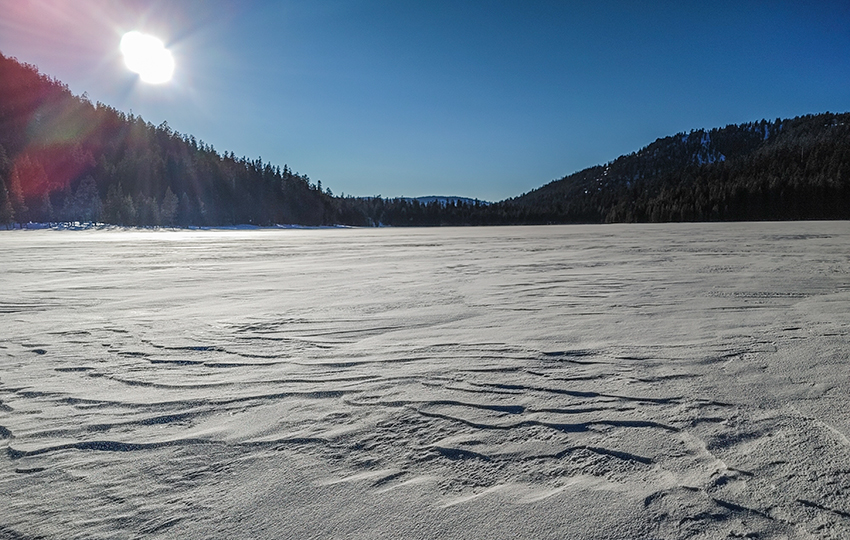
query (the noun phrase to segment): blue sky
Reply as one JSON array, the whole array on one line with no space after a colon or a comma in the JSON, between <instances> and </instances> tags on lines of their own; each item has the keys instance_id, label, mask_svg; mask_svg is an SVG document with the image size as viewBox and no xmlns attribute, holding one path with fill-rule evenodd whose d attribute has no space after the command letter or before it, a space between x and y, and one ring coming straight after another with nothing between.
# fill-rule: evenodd
<instances>
[{"instance_id":1,"label":"blue sky","mask_svg":"<svg viewBox=\"0 0 850 540\"><path fill-rule=\"evenodd\" d=\"M828 111L850 111L850 2L646 2L333 0L221 1L0 0L0 52L30 63L68 84L73 92L141 116L155 124L162 122L226 151L290 167L331 188L335 194L399 196L456 195L495 200L517 195L573 172L633 152L660 137L693 129ZM177 65L173 81L159 86L145 85L124 67L117 48L122 33L138 29L160 36L173 53Z\"/></svg>"}]
</instances>

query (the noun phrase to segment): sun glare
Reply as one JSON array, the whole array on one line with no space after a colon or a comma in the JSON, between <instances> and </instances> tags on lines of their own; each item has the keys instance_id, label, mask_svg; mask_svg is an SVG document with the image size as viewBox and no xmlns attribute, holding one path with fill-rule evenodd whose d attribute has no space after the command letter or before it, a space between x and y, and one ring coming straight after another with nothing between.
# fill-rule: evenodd
<instances>
[{"instance_id":1,"label":"sun glare","mask_svg":"<svg viewBox=\"0 0 850 540\"><path fill-rule=\"evenodd\" d=\"M152 84L161 84L170 80L174 72L175 64L172 54L164 45L162 41L155 37L134 30L123 35L120 44L120 50L124 58L127 68L139 75L142 81Z\"/></svg>"}]
</instances>

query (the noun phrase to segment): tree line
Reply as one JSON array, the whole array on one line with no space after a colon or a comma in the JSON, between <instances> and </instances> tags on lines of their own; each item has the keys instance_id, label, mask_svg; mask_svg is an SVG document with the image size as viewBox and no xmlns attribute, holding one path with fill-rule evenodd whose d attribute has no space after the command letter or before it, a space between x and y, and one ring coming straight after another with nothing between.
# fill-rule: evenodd
<instances>
[{"instance_id":1,"label":"tree line","mask_svg":"<svg viewBox=\"0 0 850 540\"><path fill-rule=\"evenodd\" d=\"M289 168L216 150L213 146L171 129L165 121L158 126L83 96L74 96L62 82L40 73L37 68L0 54L0 223L92 221L131 226L188 226L300 224L304 225L417 226L808 219L850 219L850 114L827 113L692 131L659 139L638 151L564 177L522 195L492 204L463 200L421 202L404 198L334 196L330 190Z\"/></svg>"}]
</instances>

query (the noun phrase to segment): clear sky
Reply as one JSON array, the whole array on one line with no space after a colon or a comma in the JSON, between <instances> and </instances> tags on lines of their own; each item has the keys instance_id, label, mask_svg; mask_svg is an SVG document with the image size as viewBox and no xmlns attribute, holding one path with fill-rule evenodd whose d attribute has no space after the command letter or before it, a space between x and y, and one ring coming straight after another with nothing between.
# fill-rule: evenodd
<instances>
[{"instance_id":1,"label":"clear sky","mask_svg":"<svg viewBox=\"0 0 850 540\"><path fill-rule=\"evenodd\" d=\"M396 196L457 195L495 201L519 194L586 167L605 162L680 131L812 113L850 111L850 1L639 1L431 0L210 0L196 1L0 0L0 52L29 63L68 84L71 90L158 124L165 120L174 130L196 136L218 149L292 168L340 194ZM174 78L166 84L147 85L125 67L118 49L122 34L135 29L161 37L175 58Z\"/></svg>"}]
</instances>

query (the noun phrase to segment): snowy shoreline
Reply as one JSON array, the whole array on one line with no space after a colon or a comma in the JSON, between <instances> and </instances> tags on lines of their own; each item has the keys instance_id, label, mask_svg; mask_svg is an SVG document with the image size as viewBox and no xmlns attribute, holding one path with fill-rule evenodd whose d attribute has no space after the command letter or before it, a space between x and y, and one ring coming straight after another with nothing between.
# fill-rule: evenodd
<instances>
[{"instance_id":1,"label":"snowy shoreline","mask_svg":"<svg viewBox=\"0 0 850 540\"><path fill-rule=\"evenodd\" d=\"M0 230L49 230L64 231L97 230L138 231L182 231L205 230L265 230L288 229L340 229L355 228L345 225L309 226L293 224L278 224L271 226L261 226L246 224L227 226L198 226L176 227L158 226L154 227L140 226L136 227L115 225L97 222L65 222L37 223L32 222L24 224L15 224L15 226Z\"/></svg>"}]
</instances>

